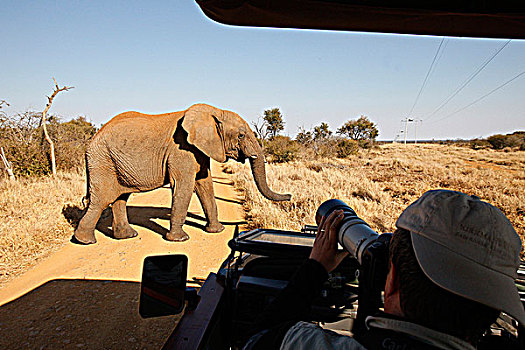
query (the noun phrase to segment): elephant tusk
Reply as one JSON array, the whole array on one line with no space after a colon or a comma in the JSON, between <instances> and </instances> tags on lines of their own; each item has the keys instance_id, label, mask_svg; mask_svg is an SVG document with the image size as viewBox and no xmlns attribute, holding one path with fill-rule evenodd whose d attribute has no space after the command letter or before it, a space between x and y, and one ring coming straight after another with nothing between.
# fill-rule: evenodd
<instances>
[{"instance_id":1,"label":"elephant tusk","mask_svg":"<svg viewBox=\"0 0 525 350\"><path fill-rule=\"evenodd\" d=\"M252 155L251 157L250 155L250 158L255 159L257 159L257 156L256 155Z\"/></svg>"}]
</instances>

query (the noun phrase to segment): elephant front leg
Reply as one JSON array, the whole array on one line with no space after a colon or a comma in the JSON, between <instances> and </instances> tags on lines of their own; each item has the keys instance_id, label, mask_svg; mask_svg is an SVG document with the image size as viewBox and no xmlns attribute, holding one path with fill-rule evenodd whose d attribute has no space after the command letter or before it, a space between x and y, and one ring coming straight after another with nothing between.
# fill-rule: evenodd
<instances>
[{"instance_id":1,"label":"elephant front leg","mask_svg":"<svg viewBox=\"0 0 525 350\"><path fill-rule=\"evenodd\" d=\"M172 241L185 241L190 238L182 228L185 221L188 209L195 185L195 181L193 177L190 177L176 182L175 188L173 191L172 204L170 222L170 230L166 236L166 239Z\"/></svg>"},{"instance_id":2,"label":"elephant front leg","mask_svg":"<svg viewBox=\"0 0 525 350\"><path fill-rule=\"evenodd\" d=\"M217 205L215 199L212 178L209 169L208 171L207 177L197 180L195 186L196 192L202 206L207 222L205 229L207 232L214 233L222 232L224 230L224 226L219 222L218 217Z\"/></svg>"}]
</instances>

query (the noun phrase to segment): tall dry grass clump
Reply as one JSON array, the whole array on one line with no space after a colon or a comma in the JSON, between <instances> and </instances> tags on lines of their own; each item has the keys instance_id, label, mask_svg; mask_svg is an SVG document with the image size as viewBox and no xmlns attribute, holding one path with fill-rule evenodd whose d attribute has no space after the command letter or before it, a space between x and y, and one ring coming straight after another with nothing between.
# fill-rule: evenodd
<instances>
[{"instance_id":1,"label":"tall dry grass clump","mask_svg":"<svg viewBox=\"0 0 525 350\"><path fill-rule=\"evenodd\" d=\"M297 161L283 164L267 164L268 181L272 189L278 192L292 194L291 202L274 202L264 199L255 186L248 167L234 162L226 164L233 173L235 185L244 194L246 215L250 228L261 227L298 230L305 224L314 224L315 211L322 202L331 198L339 198L348 204L378 232L394 232L395 222L402 210L428 190L441 188L460 191L477 196L501 209L510 220L521 237L525 239L525 151L509 152L489 150L475 150L458 146L429 144L413 145L389 144L353 155L346 159L327 158Z\"/></svg>"},{"instance_id":2,"label":"tall dry grass clump","mask_svg":"<svg viewBox=\"0 0 525 350\"><path fill-rule=\"evenodd\" d=\"M16 181L0 179L0 284L23 271L34 265L42 258L59 248L70 239L73 233L73 228L67 221L62 213L65 204L70 203L78 204L79 199L85 194L85 176L77 173L59 173L57 177L21 178Z\"/></svg>"}]
</instances>

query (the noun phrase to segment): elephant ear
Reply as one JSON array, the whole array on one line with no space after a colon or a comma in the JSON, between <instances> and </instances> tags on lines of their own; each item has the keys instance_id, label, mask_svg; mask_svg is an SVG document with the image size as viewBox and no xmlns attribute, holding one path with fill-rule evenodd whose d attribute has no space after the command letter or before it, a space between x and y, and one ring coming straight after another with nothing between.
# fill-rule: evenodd
<instances>
[{"instance_id":1,"label":"elephant ear","mask_svg":"<svg viewBox=\"0 0 525 350\"><path fill-rule=\"evenodd\" d=\"M217 117L213 115L216 110L209 106L201 105L196 105L191 107L186 111L182 122L182 126L188 134L188 142L196 147L206 155L219 162L226 162L223 127L222 124Z\"/></svg>"}]
</instances>

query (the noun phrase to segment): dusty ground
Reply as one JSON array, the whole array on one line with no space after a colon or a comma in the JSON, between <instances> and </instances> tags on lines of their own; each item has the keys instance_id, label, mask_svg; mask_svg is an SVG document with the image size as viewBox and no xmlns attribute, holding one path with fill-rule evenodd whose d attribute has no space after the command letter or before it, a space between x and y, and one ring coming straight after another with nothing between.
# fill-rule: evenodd
<instances>
[{"instance_id":1,"label":"dusty ground","mask_svg":"<svg viewBox=\"0 0 525 350\"><path fill-rule=\"evenodd\" d=\"M156 349L161 347L179 319L175 315L150 319L141 319L138 313L138 305L142 261L148 255L171 254L186 254L189 259L188 280L204 280L209 272L215 272L228 253L227 242L232 236L236 224L243 225L243 213L241 205L227 175L221 172L220 166L214 163L213 168L215 191L219 212L219 218L226 228L221 234L209 234L203 231L205 223L201 207L195 195L191 203L185 229L191 240L181 243L168 242L162 238L169 225L170 189L163 188L147 193L132 195L128 205L128 212L132 226L139 232L139 236L128 240L118 241L106 236L112 219L107 215L99 221L96 245L84 246L70 243L24 275L6 284L0 292L0 349L70 349Z\"/></svg>"}]
</instances>

